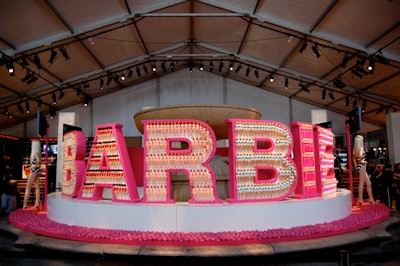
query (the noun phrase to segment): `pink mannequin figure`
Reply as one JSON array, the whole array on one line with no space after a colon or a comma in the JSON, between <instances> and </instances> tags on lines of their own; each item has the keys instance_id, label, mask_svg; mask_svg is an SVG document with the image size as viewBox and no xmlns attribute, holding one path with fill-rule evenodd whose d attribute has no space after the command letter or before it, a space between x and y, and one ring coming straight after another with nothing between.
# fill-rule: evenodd
<instances>
[{"instance_id":1,"label":"pink mannequin figure","mask_svg":"<svg viewBox=\"0 0 400 266\"><path fill-rule=\"evenodd\" d=\"M358 168L357 169L359 174L358 197L358 201L359 205L364 203L363 199L363 195L364 183L365 183L367 187L367 192L369 201L372 205L374 202L374 200L372 192L371 182L368 175L366 171L366 166L368 162L366 160L366 153L364 149L363 138L361 135L357 135L354 140L353 153L353 160L354 166Z\"/></svg>"},{"instance_id":2,"label":"pink mannequin figure","mask_svg":"<svg viewBox=\"0 0 400 266\"><path fill-rule=\"evenodd\" d=\"M39 179L41 171L40 169L41 163L41 144L39 140L34 140L32 141L31 152L30 161L31 165L30 168L31 172L28 181L25 191L23 206L24 209L27 208L27 204L30 196L30 193L33 183L35 183L35 192L36 194L34 207L37 208L40 206L40 194Z\"/></svg>"}]
</instances>

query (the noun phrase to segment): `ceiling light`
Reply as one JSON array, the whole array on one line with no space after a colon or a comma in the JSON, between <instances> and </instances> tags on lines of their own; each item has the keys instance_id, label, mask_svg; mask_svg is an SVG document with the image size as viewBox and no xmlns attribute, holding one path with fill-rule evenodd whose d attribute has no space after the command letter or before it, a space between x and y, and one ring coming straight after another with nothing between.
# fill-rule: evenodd
<instances>
[{"instance_id":1,"label":"ceiling light","mask_svg":"<svg viewBox=\"0 0 400 266\"><path fill-rule=\"evenodd\" d=\"M103 90L104 88L104 81L101 77L99 81L100 83L100 89Z\"/></svg>"},{"instance_id":2,"label":"ceiling light","mask_svg":"<svg viewBox=\"0 0 400 266\"><path fill-rule=\"evenodd\" d=\"M323 101L324 100L326 99L326 91L327 91L325 87L322 91L322 97L321 95Z\"/></svg>"},{"instance_id":3,"label":"ceiling light","mask_svg":"<svg viewBox=\"0 0 400 266\"><path fill-rule=\"evenodd\" d=\"M380 49L378 52L378 53L375 54L375 56L381 64L382 63L386 65L389 65L390 64L388 60L385 58L384 58L382 53Z\"/></svg>"},{"instance_id":4,"label":"ceiling light","mask_svg":"<svg viewBox=\"0 0 400 266\"><path fill-rule=\"evenodd\" d=\"M33 75L31 75L33 74L27 71L25 77L21 79L22 82L26 82L31 79Z\"/></svg>"},{"instance_id":5,"label":"ceiling light","mask_svg":"<svg viewBox=\"0 0 400 266\"><path fill-rule=\"evenodd\" d=\"M37 107L39 110L43 102L42 101L40 97L37 101Z\"/></svg>"},{"instance_id":6,"label":"ceiling light","mask_svg":"<svg viewBox=\"0 0 400 266\"><path fill-rule=\"evenodd\" d=\"M224 66L223 62L221 61L219 65L218 71L221 72Z\"/></svg>"},{"instance_id":7,"label":"ceiling light","mask_svg":"<svg viewBox=\"0 0 400 266\"><path fill-rule=\"evenodd\" d=\"M316 57L319 58L321 56L318 50L318 49L317 45L313 45L312 48L312 50Z\"/></svg>"},{"instance_id":8,"label":"ceiling light","mask_svg":"<svg viewBox=\"0 0 400 266\"><path fill-rule=\"evenodd\" d=\"M342 62L340 66L343 68L344 68L346 67L348 62L350 61L351 57L347 54L343 57Z\"/></svg>"},{"instance_id":9,"label":"ceiling light","mask_svg":"<svg viewBox=\"0 0 400 266\"><path fill-rule=\"evenodd\" d=\"M10 75L11 76L15 76L14 70L15 72L14 66L12 61L10 61L6 63L6 68L7 68Z\"/></svg>"},{"instance_id":10,"label":"ceiling light","mask_svg":"<svg viewBox=\"0 0 400 266\"><path fill-rule=\"evenodd\" d=\"M21 114L24 114L24 111L21 105L20 104L19 102L17 105L17 108Z\"/></svg>"},{"instance_id":11,"label":"ceiling light","mask_svg":"<svg viewBox=\"0 0 400 266\"><path fill-rule=\"evenodd\" d=\"M307 41L304 41L299 51L300 54L302 54L305 50L306 49L308 44L307 45Z\"/></svg>"},{"instance_id":12,"label":"ceiling light","mask_svg":"<svg viewBox=\"0 0 400 266\"><path fill-rule=\"evenodd\" d=\"M119 76L118 74L115 74L113 78L113 82L116 83L118 82Z\"/></svg>"},{"instance_id":13,"label":"ceiling light","mask_svg":"<svg viewBox=\"0 0 400 266\"><path fill-rule=\"evenodd\" d=\"M210 61L209 68L210 72L213 72L213 63L214 62Z\"/></svg>"},{"instance_id":14,"label":"ceiling light","mask_svg":"<svg viewBox=\"0 0 400 266\"><path fill-rule=\"evenodd\" d=\"M133 72L132 68L129 68L127 78L129 79L133 76ZM165 64L164 67L165 69Z\"/></svg>"},{"instance_id":15,"label":"ceiling light","mask_svg":"<svg viewBox=\"0 0 400 266\"><path fill-rule=\"evenodd\" d=\"M172 60L170 66L171 72L174 72L175 68L174 62Z\"/></svg>"},{"instance_id":16,"label":"ceiling light","mask_svg":"<svg viewBox=\"0 0 400 266\"><path fill-rule=\"evenodd\" d=\"M155 72L157 71L156 65L154 63L152 66L152 71Z\"/></svg>"},{"instance_id":17,"label":"ceiling light","mask_svg":"<svg viewBox=\"0 0 400 266\"><path fill-rule=\"evenodd\" d=\"M81 88L82 87L78 85L76 88L76 95L79 96L80 95L82 90Z\"/></svg>"},{"instance_id":18,"label":"ceiling light","mask_svg":"<svg viewBox=\"0 0 400 266\"><path fill-rule=\"evenodd\" d=\"M113 79L114 78L110 75L108 75L106 85L109 86Z\"/></svg>"},{"instance_id":19,"label":"ceiling light","mask_svg":"<svg viewBox=\"0 0 400 266\"><path fill-rule=\"evenodd\" d=\"M138 77L142 76L141 75L141 72L139 68L140 67L136 67L136 72Z\"/></svg>"},{"instance_id":20,"label":"ceiling light","mask_svg":"<svg viewBox=\"0 0 400 266\"><path fill-rule=\"evenodd\" d=\"M236 73L238 73L240 70L242 66L240 65L242 64L239 64L236 69L235 72Z\"/></svg>"},{"instance_id":21,"label":"ceiling light","mask_svg":"<svg viewBox=\"0 0 400 266\"><path fill-rule=\"evenodd\" d=\"M85 96L85 98L83 102L83 106L86 107L89 105L90 101L90 97L89 96Z\"/></svg>"},{"instance_id":22,"label":"ceiling light","mask_svg":"<svg viewBox=\"0 0 400 266\"><path fill-rule=\"evenodd\" d=\"M250 68L249 66L246 70L246 75L245 73L246 77L248 77L250 72Z\"/></svg>"},{"instance_id":23,"label":"ceiling light","mask_svg":"<svg viewBox=\"0 0 400 266\"><path fill-rule=\"evenodd\" d=\"M26 109L26 113L29 114L30 112L30 106L28 101L26 102L25 103Z\"/></svg>"},{"instance_id":24,"label":"ceiling light","mask_svg":"<svg viewBox=\"0 0 400 266\"><path fill-rule=\"evenodd\" d=\"M269 78L269 80L271 83L274 82L274 78L273 75L270 75Z\"/></svg>"},{"instance_id":25,"label":"ceiling light","mask_svg":"<svg viewBox=\"0 0 400 266\"><path fill-rule=\"evenodd\" d=\"M145 64L144 66L143 64L143 69L146 75L147 73L148 75L148 69Z\"/></svg>"},{"instance_id":26,"label":"ceiling light","mask_svg":"<svg viewBox=\"0 0 400 266\"><path fill-rule=\"evenodd\" d=\"M233 71L234 68L232 62L229 66L229 70L232 71Z\"/></svg>"},{"instance_id":27,"label":"ceiling light","mask_svg":"<svg viewBox=\"0 0 400 266\"><path fill-rule=\"evenodd\" d=\"M55 117L56 113L56 109L55 108L51 108L50 111L50 118L53 119Z\"/></svg>"},{"instance_id":28,"label":"ceiling light","mask_svg":"<svg viewBox=\"0 0 400 266\"><path fill-rule=\"evenodd\" d=\"M36 53L34 56L34 59L33 60L37 68L40 69L42 68L41 64L40 59Z\"/></svg>"},{"instance_id":29,"label":"ceiling light","mask_svg":"<svg viewBox=\"0 0 400 266\"><path fill-rule=\"evenodd\" d=\"M162 71L165 72L166 72L166 67L164 62L162 62L161 65Z\"/></svg>"},{"instance_id":30,"label":"ceiling light","mask_svg":"<svg viewBox=\"0 0 400 266\"><path fill-rule=\"evenodd\" d=\"M53 64L55 59L57 55L57 51L56 51L52 49L51 48L51 52L50 57L48 62L52 64Z\"/></svg>"},{"instance_id":31,"label":"ceiling light","mask_svg":"<svg viewBox=\"0 0 400 266\"><path fill-rule=\"evenodd\" d=\"M284 86L285 84L285 89L288 89L289 84L289 80L288 77L285 77L285 82Z\"/></svg>"},{"instance_id":32,"label":"ceiling light","mask_svg":"<svg viewBox=\"0 0 400 266\"><path fill-rule=\"evenodd\" d=\"M328 95L329 95L330 98L333 102L335 99L335 98L332 90L331 90Z\"/></svg>"},{"instance_id":33,"label":"ceiling light","mask_svg":"<svg viewBox=\"0 0 400 266\"><path fill-rule=\"evenodd\" d=\"M25 83L30 84L38 80L38 77L34 75L32 75L32 77Z\"/></svg>"},{"instance_id":34,"label":"ceiling light","mask_svg":"<svg viewBox=\"0 0 400 266\"><path fill-rule=\"evenodd\" d=\"M65 94L63 90L61 90L58 97L58 100L62 100L62 98L63 98Z\"/></svg>"},{"instance_id":35,"label":"ceiling light","mask_svg":"<svg viewBox=\"0 0 400 266\"><path fill-rule=\"evenodd\" d=\"M342 89L346 86L340 77L335 78L332 82L335 87L340 88Z\"/></svg>"},{"instance_id":36,"label":"ceiling light","mask_svg":"<svg viewBox=\"0 0 400 266\"><path fill-rule=\"evenodd\" d=\"M202 71L204 70L204 65L202 64L200 64L199 70Z\"/></svg>"},{"instance_id":37,"label":"ceiling light","mask_svg":"<svg viewBox=\"0 0 400 266\"><path fill-rule=\"evenodd\" d=\"M53 104L56 105L57 104L56 97L55 93L53 91L52 96Z\"/></svg>"},{"instance_id":38,"label":"ceiling light","mask_svg":"<svg viewBox=\"0 0 400 266\"><path fill-rule=\"evenodd\" d=\"M353 101L352 106L354 109L357 105L357 101L356 97Z\"/></svg>"},{"instance_id":39,"label":"ceiling light","mask_svg":"<svg viewBox=\"0 0 400 266\"><path fill-rule=\"evenodd\" d=\"M351 69L352 74L356 76L361 79L362 77L363 79L363 75L360 73L354 68Z\"/></svg>"},{"instance_id":40,"label":"ceiling light","mask_svg":"<svg viewBox=\"0 0 400 266\"><path fill-rule=\"evenodd\" d=\"M120 78L120 79L124 81L126 78L125 74L123 72Z\"/></svg>"},{"instance_id":41,"label":"ceiling light","mask_svg":"<svg viewBox=\"0 0 400 266\"><path fill-rule=\"evenodd\" d=\"M254 72L255 77L258 78L259 78L259 74L257 69L255 69Z\"/></svg>"},{"instance_id":42,"label":"ceiling light","mask_svg":"<svg viewBox=\"0 0 400 266\"><path fill-rule=\"evenodd\" d=\"M367 103L365 99L362 104L362 112L365 112Z\"/></svg>"},{"instance_id":43,"label":"ceiling light","mask_svg":"<svg viewBox=\"0 0 400 266\"><path fill-rule=\"evenodd\" d=\"M60 51L62 54L64 58L64 59L68 61L70 58L66 50L62 45L59 49L60 49Z\"/></svg>"},{"instance_id":44,"label":"ceiling light","mask_svg":"<svg viewBox=\"0 0 400 266\"><path fill-rule=\"evenodd\" d=\"M371 71L371 74L374 70L375 66L375 62L372 57L370 57L369 62L368 69L370 73Z\"/></svg>"}]
</instances>

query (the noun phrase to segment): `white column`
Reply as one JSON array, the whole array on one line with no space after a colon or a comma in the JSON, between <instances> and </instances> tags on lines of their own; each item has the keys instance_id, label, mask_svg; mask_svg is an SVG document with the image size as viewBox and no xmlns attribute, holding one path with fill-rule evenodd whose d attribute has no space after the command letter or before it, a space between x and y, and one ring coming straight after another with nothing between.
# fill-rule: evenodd
<instances>
[{"instance_id":1,"label":"white column","mask_svg":"<svg viewBox=\"0 0 400 266\"><path fill-rule=\"evenodd\" d=\"M57 161L56 182L56 189L60 189L61 187L62 178L63 162L63 125L65 124L74 126L77 125L78 116L73 112L59 112L58 115L59 120L58 121L58 140L57 144L58 152Z\"/></svg>"},{"instance_id":2,"label":"white column","mask_svg":"<svg viewBox=\"0 0 400 266\"><path fill-rule=\"evenodd\" d=\"M389 155L389 159L393 164L398 163L400 163L400 113L387 113L386 116L387 132Z\"/></svg>"}]
</instances>

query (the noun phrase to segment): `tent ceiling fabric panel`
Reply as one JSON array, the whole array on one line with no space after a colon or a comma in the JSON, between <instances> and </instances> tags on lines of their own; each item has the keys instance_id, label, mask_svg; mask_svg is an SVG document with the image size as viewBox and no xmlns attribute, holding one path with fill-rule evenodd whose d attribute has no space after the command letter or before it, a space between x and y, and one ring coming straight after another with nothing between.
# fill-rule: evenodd
<instances>
[{"instance_id":1,"label":"tent ceiling fabric panel","mask_svg":"<svg viewBox=\"0 0 400 266\"><path fill-rule=\"evenodd\" d=\"M323 0L319 1L301 0L165 0L136 1L132 0L94 0L76 1L72 0L16 1L0 0L0 130L35 118L37 107L45 114L52 114L63 109L106 94L185 68L203 68L207 71L309 104L345 115L357 105L363 105L364 111L363 120L384 128L386 112L400 112L400 0ZM373 70L367 70L370 64L374 65ZM31 113L25 112L29 105Z\"/></svg>"}]
</instances>

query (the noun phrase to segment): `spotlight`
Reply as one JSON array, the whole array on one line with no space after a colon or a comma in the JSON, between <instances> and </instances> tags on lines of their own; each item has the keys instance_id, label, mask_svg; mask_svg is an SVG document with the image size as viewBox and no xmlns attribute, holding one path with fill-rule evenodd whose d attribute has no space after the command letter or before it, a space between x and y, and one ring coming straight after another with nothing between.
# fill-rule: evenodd
<instances>
[{"instance_id":1,"label":"spotlight","mask_svg":"<svg viewBox=\"0 0 400 266\"><path fill-rule=\"evenodd\" d=\"M322 91L322 100L325 100L326 98L326 89L325 87Z\"/></svg>"},{"instance_id":2,"label":"spotlight","mask_svg":"<svg viewBox=\"0 0 400 266\"><path fill-rule=\"evenodd\" d=\"M362 77L363 79L363 75L360 73L354 68L351 69L352 74L356 76L361 79Z\"/></svg>"},{"instance_id":3,"label":"spotlight","mask_svg":"<svg viewBox=\"0 0 400 266\"><path fill-rule=\"evenodd\" d=\"M37 68L40 69L42 68L41 64L40 59L36 53L34 56L34 59L33 60Z\"/></svg>"},{"instance_id":4,"label":"spotlight","mask_svg":"<svg viewBox=\"0 0 400 266\"><path fill-rule=\"evenodd\" d=\"M357 101L356 97L353 101L352 106L354 109L357 105Z\"/></svg>"},{"instance_id":5,"label":"spotlight","mask_svg":"<svg viewBox=\"0 0 400 266\"><path fill-rule=\"evenodd\" d=\"M164 62L162 62L161 65L162 71L165 72L166 72L166 67Z\"/></svg>"},{"instance_id":6,"label":"spotlight","mask_svg":"<svg viewBox=\"0 0 400 266\"><path fill-rule=\"evenodd\" d=\"M89 105L90 101L90 97L89 96L85 96L85 98L83 102L83 106L86 107Z\"/></svg>"},{"instance_id":7,"label":"spotlight","mask_svg":"<svg viewBox=\"0 0 400 266\"><path fill-rule=\"evenodd\" d=\"M335 99L333 92L334 91L330 91L329 94L328 94L331 100L334 101Z\"/></svg>"},{"instance_id":8,"label":"spotlight","mask_svg":"<svg viewBox=\"0 0 400 266\"><path fill-rule=\"evenodd\" d=\"M126 81L126 77L124 73L122 73L122 76L121 74L120 79L124 81L125 79Z\"/></svg>"},{"instance_id":9,"label":"spotlight","mask_svg":"<svg viewBox=\"0 0 400 266\"><path fill-rule=\"evenodd\" d=\"M240 70L242 66L241 65L240 63L235 70L235 73L238 73Z\"/></svg>"},{"instance_id":10,"label":"spotlight","mask_svg":"<svg viewBox=\"0 0 400 266\"><path fill-rule=\"evenodd\" d=\"M109 86L113 79L112 75L108 75L106 85Z\"/></svg>"},{"instance_id":11,"label":"spotlight","mask_svg":"<svg viewBox=\"0 0 400 266\"><path fill-rule=\"evenodd\" d=\"M50 108L50 118L53 119L55 117L56 113L56 109L54 108Z\"/></svg>"},{"instance_id":12,"label":"spotlight","mask_svg":"<svg viewBox=\"0 0 400 266\"><path fill-rule=\"evenodd\" d=\"M246 77L248 77L250 72L250 68L249 66L246 70L246 75L245 73Z\"/></svg>"},{"instance_id":13,"label":"spotlight","mask_svg":"<svg viewBox=\"0 0 400 266\"><path fill-rule=\"evenodd\" d=\"M318 59L320 56L321 56L318 50L318 49L317 45L314 45L311 47L313 52Z\"/></svg>"},{"instance_id":14,"label":"spotlight","mask_svg":"<svg viewBox=\"0 0 400 266\"><path fill-rule=\"evenodd\" d=\"M21 65L25 66L29 66L29 64L25 57L24 57L22 58L21 59Z\"/></svg>"},{"instance_id":15,"label":"spotlight","mask_svg":"<svg viewBox=\"0 0 400 266\"><path fill-rule=\"evenodd\" d=\"M56 105L57 103L56 96L54 92L53 91L52 96L53 104Z\"/></svg>"},{"instance_id":16,"label":"spotlight","mask_svg":"<svg viewBox=\"0 0 400 266\"><path fill-rule=\"evenodd\" d=\"M133 76L133 72L132 68L129 68L127 78L129 79ZM164 67L165 69L165 64Z\"/></svg>"},{"instance_id":17,"label":"spotlight","mask_svg":"<svg viewBox=\"0 0 400 266\"><path fill-rule=\"evenodd\" d=\"M52 64L53 64L55 59L57 55L57 51L56 51L52 49L51 50L51 54L48 62Z\"/></svg>"},{"instance_id":18,"label":"spotlight","mask_svg":"<svg viewBox=\"0 0 400 266\"><path fill-rule=\"evenodd\" d=\"M347 107L349 107L350 101L350 99L348 95L345 99L346 108Z\"/></svg>"},{"instance_id":19,"label":"spotlight","mask_svg":"<svg viewBox=\"0 0 400 266\"><path fill-rule=\"evenodd\" d=\"M232 62L229 66L229 70L232 71L233 71L234 68Z\"/></svg>"},{"instance_id":20,"label":"spotlight","mask_svg":"<svg viewBox=\"0 0 400 266\"><path fill-rule=\"evenodd\" d=\"M308 89L308 85L301 83L299 83L299 86L301 90L306 92L309 93L310 93L310 90Z\"/></svg>"},{"instance_id":21,"label":"spotlight","mask_svg":"<svg viewBox=\"0 0 400 266\"><path fill-rule=\"evenodd\" d=\"M144 66L143 64L143 69L146 75L147 73L148 75L148 69L145 64Z\"/></svg>"},{"instance_id":22,"label":"spotlight","mask_svg":"<svg viewBox=\"0 0 400 266\"><path fill-rule=\"evenodd\" d=\"M19 102L17 105L17 108L21 114L24 114L24 111L21 105L20 104Z\"/></svg>"},{"instance_id":23,"label":"spotlight","mask_svg":"<svg viewBox=\"0 0 400 266\"><path fill-rule=\"evenodd\" d=\"M76 88L76 95L79 96L80 96L82 90L81 86L78 85Z\"/></svg>"},{"instance_id":24,"label":"spotlight","mask_svg":"<svg viewBox=\"0 0 400 266\"><path fill-rule=\"evenodd\" d=\"M38 80L38 77L34 75L32 75L32 77L25 83L30 84Z\"/></svg>"},{"instance_id":25,"label":"spotlight","mask_svg":"<svg viewBox=\"0 0 400 266\"><path fill-rule=\"evenodd\" d=\"M342 81L340 77L335 78L332 82L335 87L340 88L342 89L346 86L343 81Z\"/></svg>"},{"instance_id":26,"label":"spotlight","mask_svg":"<svg viewBox=\"0 0 400 266\"><path fill-rule=\"evenodd\" d=\"M61 53L65 59L66 60L68 61L70 58L67 52L63 46L62 46L59 48Z\"/></svg>"},{"instance_id":27,"label":"spotlight","mask_svg":"<svg viewBox=\"0 0 400 266\"><path fill-rule=\"evenodd\" d=\"M62 100L65 94L63 90L61 90L58 97L58 100Z\"/></svg>"},{"instance_id":28,"label":"spotlight","mask_svg":"<svg viewBox=\"0 0 400 266\"><path fill-rule=\"evenodd\" d=\"M119 76L118 74L115 74L113 78L113 82L116 83L118 82Z\"/></svg>"},{"instance_id":29,"label":"spotlight","mask_svg":"<svg viewBox=\"0 0 400 266\"><path fill-rule=\"evenodd\" d=\"M83 88L86 89L88 89L90 87L89 83L85 83L84 85L83 83Z\"/></svg>"},{"instance_id":30,"label":"spotlight","mask_svg":"<svg viewBox=\"0 0 400 266\"><path fill-rule=\"evenodd\" d=\"M25 103L26 109L26 113L29 114L30 112L30 105L28 101Z\"/></svg>"},{"instance_id":31,"label":"spotlight","mask_svg":"<svg viewBox=\"0 0 400 266\"><path fill-rule=\"evenodd\" d=\"M273 75L270 75L269 78L269 80L271 83L274 82L274 78Z\"/></svg>"},{"instance_id":32,"label":"spotlight","mask_svg":"<svg viewBox=\"0 0 400 266\"><path fill-rule=\"evenodd\" d=\"M305 50L306 49L308 44L307 45L307 41L304 41L299 51L299 54L302 54Z\"/></svg>"},{"instance_id":33,"label":"spotlight","mask_svg":"<svg viewBox=\"0 0 400 266\"><path fill-rule=\"evenodd\" d=\"M221 72L224 66L223 62L221 61L219 64L219 66L218 71Z\"/></svg>"},{"instance_id":34,"label":"spotlight","mask_svg":"<svg viewBox=\"0 0 400 266\"><path fill-rule=\"evenodd\" d=\"M362 104L362 112L365 112L367 104L366 100L364 100Z\"/></svg>"},{"instance_id":35,"label":"spotlight","mask_svg":"<svg viewBox=\"0 0 400 266\"><path fill-rule=\"evenodd\" d=\"M192 61L190 61L189 64L189 72L193 72L193 68Z\"/></svg>"},{"instance_id":36,"label":"spotlight","mask_svg":"<svg viewBox=\"0 0 400 266\"><path fill-rule=\"evenodd\" d=\"M12 61L10 61L6 63L6 68L7 68L10 75L11 76L15 76L14 70L15 72L14 66Z\"/></svg>"},{"instance_id":37,"label":"spotlight","mask_svg":"<svg viewBox=\"0 0 400 266\"><path fill-rule=\"evenodd\" d=\"M288 77L285 77L285 82L284 86L285 84L285 89L288 89L289 81Z\"/></svg>"},{"instance_id":38,"label":"spotlight","mask_svg":"<svg viewBox=\"0 0 400 266\"><path fill-rule=\"evenodd\" d=\"M104 88L104 81L101 77L99 81L100 83L100 89L103 90Z\"/></svg>"},{"instance_id":39,"label":"spotlight","mask_svg":"<svg viewBox=\"0 0 400 266\"><path fill-rule=\"evenodd\" d=\"M374 70L375 66L375 62L371 56L370 55L368 69L370 73L371 71L371 74Z\"/></svg>"},{"instance_id":40,"label":"spotlight","mask_svg":"<svg viewBox=\"0 0 400 266\"><path fill-rule=\"evenodd\" d=\"M136 72L138 77L142 76L141 75L141 72L139 68L140 67L136 67Z\"/></svg>"},{"instance_id":41,"label":"spotlight","mask_svg":"<svg viewBox=\"0 0 400 266\"><path fill-rule=\"evenodd\" d=\"M390 64L388 60L385 58L384 58L382 53L380 49L377 54L375 56L379 62L383 64L388 65Z\"/></svg>"},{"instance_id":42,"label":"spotlight","mask_svg":"<svg viewBox=\"0 0 400 266\"><path fill-rule=\"evenodd\" d=\"M200 64L199 69L201 71L205 70L204 69L204 65L202 64Z\"/></svg>"},{"instance_id":43,"label":"spotlight","mask_svg":"<svg viewBox=\"0 0 400 266\"><path fill-rule=\"evenodd\" d=\"M213 63L214 62L210 61L209 68L210 72L213 72Z\"/></svg>"},{"instance_id":44,"label":"spotlight","mask_svg":"<svg viewBox=\"0 0 400 266\"><path fill-rule=\"evenodd\" d=\"M259 73L257 69L255 69L254 72L255 77L258 78L259 78Z\"/></svg>"},{"instance_id":45,"label":"spotlight","mask_svg":"<svg viewBox=\"0 0 400 266\"><path fill-rule=\"evenodd\" d=\"M172 60L170 66L171 72L174 72L175 70L175 66L173 62Z\"/></svg>"},{"instance_id":46,"label":"spotlight","mask_svg":"<svg viewBox=\"0 0 400 266\"><path fill-rule=\"evenodd\" d=\"M348 62L350 61L351 57L347 54L343 57L342 62L340 66L343 68L344 68L346 67Z\"/></svg>"},{"instance_id":47,"label":"spotlight","mask_svg":"<svg viewBox=\"0 0 400 266\"><path fill-rule=\"evenodd\" d=\"M152 66L152 71L155 72L157 71L156 65L154 63Z\"/></svg>"}]
</instances>

